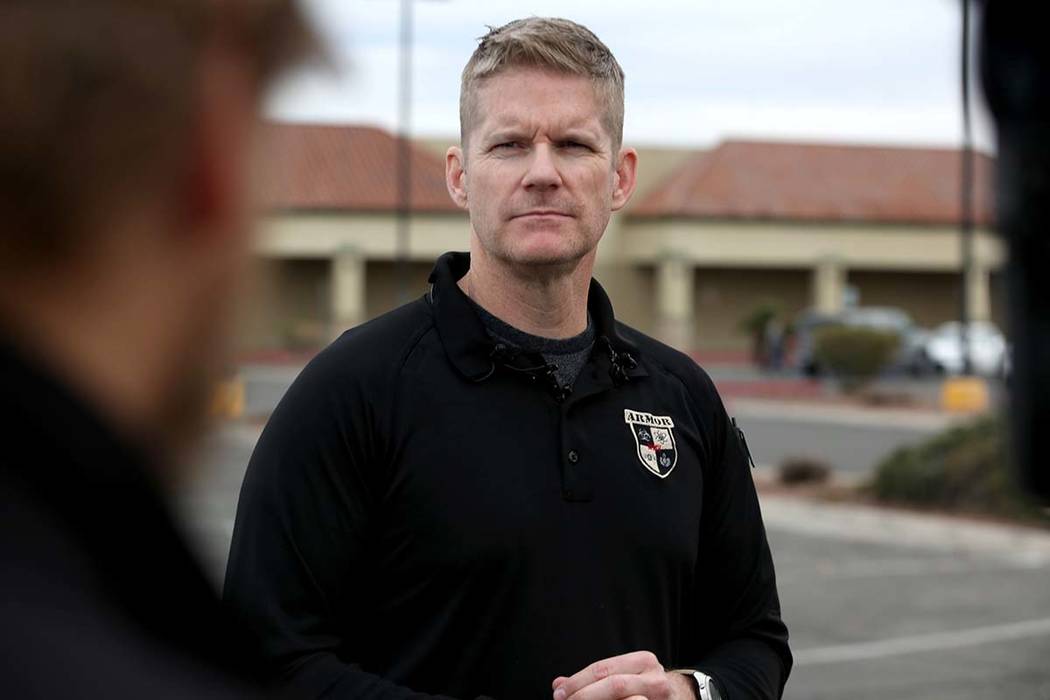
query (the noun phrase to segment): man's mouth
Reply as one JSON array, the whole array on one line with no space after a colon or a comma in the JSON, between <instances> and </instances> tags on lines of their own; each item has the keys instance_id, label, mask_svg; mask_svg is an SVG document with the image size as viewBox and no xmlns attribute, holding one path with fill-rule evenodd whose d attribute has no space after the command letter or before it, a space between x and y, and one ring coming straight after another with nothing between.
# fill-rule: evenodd
<instances>
[{"instance_id":1,"label":"man's mouth","mask_svg":"<svg viewBox=\"0 0 1050 700\"><path fill-rule=\"evenodd\" d=\"M541 209L537 210L532 210L514 215L511 219L524 218L538 218L549 217L553 218L557 217L564 218L571 218L571 215L562 211L556 210Z\"/></svg>"}]
</instances>

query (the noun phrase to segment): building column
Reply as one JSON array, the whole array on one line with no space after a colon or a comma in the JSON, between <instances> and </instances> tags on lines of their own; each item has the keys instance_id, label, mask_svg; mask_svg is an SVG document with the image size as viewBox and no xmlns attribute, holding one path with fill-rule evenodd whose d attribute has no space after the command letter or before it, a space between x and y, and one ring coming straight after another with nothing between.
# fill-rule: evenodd
<instances>
[{"instance_id":1,"label":"building column","mask_svg":"<svg viewBox=\"0 0 1050 700\"><path fill-rule=\"evenodd\" d=\"M366 276L366 259L357 249L345 248L336 252L332 259L330 293L331 323L331 336L336 337L349 328L357 325L365 320Z\"/></svg>"},{"instance_id":2,"label":"building column","mask_svg":"<svg viewBox=\"0 0 1050 700\"><path fill-rule=\"evenodd\" d=\"M688 351L693 349L694 289L694 269L692 263L680 255L669 253L656 266L656 297L658 321L657 334L662 341L680 350Z\"/></svg>"},{"instance_id":3,"label":"building column","mask_svg":"<svg viewBox=\"0 0 1050 700\"><path fill-rule=\"evenodd\" d=\"M816 311L827 314L834 314L843 310L846 281L846 268L840 261L834 258L826 258L819 261L813 271L812 296L812 303Z\"/></svg>"},{"instance_id":4,"label":"building column","mask_svg":"<svg viewBox=\"0 0 1050 700\"><path fill-rule=\"evenodd\" d=\"M965 277L965 290L970 318L972 320L986 321L991 319L990 278L990 269L979 265L973 265Z\"/></svg>"}]
</instances>

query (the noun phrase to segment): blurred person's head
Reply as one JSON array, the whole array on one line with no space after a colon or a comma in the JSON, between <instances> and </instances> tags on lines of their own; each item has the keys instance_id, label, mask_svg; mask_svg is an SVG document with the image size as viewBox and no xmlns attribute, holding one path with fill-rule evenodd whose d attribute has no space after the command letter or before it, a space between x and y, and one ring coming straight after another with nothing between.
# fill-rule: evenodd
<instances>
[{"instance_id":1,"label":"blurred person's head","mask_svg":"<svg viewBox=\"0 0 1050 700\"><path fill-rule=\"evenodd\" d=\"M313 40L293 0L7 0L0 9L0 328L26 350L41 357L126 430L159 446L177 445L199 425L214 380L224 368L230 323L249 252L253 197L248 177L258 153L257 112L264 89L282 69L314 50Z\"/></svg>"},{"instance_id":2,"label":"blurred person's head","mask_svg":"<svg viewBox=\"0 0 1050 700\"><path fill-rule=\"evenodd\" d=\"M591 259L613 211L621 209L633 192L636 158L634 150L622 148L624 105L624 73L612 53L590 30L566 19L528 17L488 31L463 70L460 99L461 147L449 149L446 170L449 189L455 203L469 211L472 229L472 254L515 266L573 269L581 260Z\"/></svg>"}]
</instances>

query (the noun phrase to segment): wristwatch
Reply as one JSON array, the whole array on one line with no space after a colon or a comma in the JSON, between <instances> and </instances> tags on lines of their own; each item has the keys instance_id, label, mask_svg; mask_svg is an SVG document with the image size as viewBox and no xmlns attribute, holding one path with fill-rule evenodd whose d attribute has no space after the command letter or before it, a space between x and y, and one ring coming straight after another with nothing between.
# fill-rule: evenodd
<instances>
[{"instance_id":1,"label":"wristwatch","mask_svg":"<svg viewBox=\"0 0 1050 700\"><path fill-rule=\"evenodd\" d=\"M685 671L693 677L697 685L697 694L698 700L724 700L712 678L706 674L695 670Z\"/></svg>"}]
</instances>

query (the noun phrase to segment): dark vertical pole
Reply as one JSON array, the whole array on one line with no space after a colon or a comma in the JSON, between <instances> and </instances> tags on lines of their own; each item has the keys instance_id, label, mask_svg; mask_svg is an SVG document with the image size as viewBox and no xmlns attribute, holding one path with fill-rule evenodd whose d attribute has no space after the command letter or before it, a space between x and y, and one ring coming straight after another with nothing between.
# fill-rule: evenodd
<instances>
[{"instance_id":1,"label":"dark vertical pole","mask_svg":"<svg viewBox=\"0 0 1050 700\"><path fill-rule=\"evenodd\" d=\"M412 88L412 16L413 0L401 0L400 19L399 88L397 155L397 206L396 261L398 284L398 295L401 303L407 303L410 295L409 261L410 241L411 185L410 132Z\"/></svg>"},{"instance_id":2,"label":"dark vertical pole","mask_svg":"<svg viewBox=\"0 0 1050 700\"><path fill-rule=\"evenodd\" d=\"M960 346L962 354L962 370L964 375L972 374L969 331L971 315L968 284L974 268L973 197L973 154L970 109L970 20L971 0L961 0L963 12L962 19L961 65L962 89L963 141L961 156L960 189L960 217L962 276L962 290L960 302Z\"/></svg>"}]
</instances>

